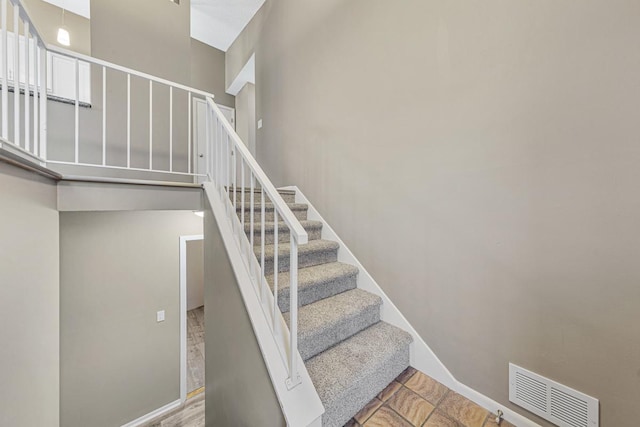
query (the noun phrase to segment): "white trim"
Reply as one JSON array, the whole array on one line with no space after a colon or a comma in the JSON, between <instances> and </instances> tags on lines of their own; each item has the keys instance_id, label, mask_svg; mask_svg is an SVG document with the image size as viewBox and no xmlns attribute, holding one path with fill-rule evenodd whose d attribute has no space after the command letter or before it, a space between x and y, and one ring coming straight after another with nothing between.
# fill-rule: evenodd
<instances>
[{"instance_id":1,"label":"white trim","mask_svg":"<svg viewBox=\"0 0 640 427\"><path fill-rule=\"evenodd\" d=\"M215 104L222 110L226 110L226 111L230 112L230 113L232 117L232 122L233 128L235 131L236 127L236 123L235 108L230 107L219 104ZM207 101L202 101L205 102Z\"/></svg>"},{"instance_id":2,"label":"white trim","mask_svg":"<svg viewBox=\"0 0 640 427\"><path fill-rule=\"evenodd\" d=\"M122 427L136 427L141 426L158 417L179 408L182 404L181 400L177 400L170 403L130 422L126 424L122 425Z\"/></svg>"},{"instance_id":3,"label":"white trim","mask_svg":"<svg viewBox=\"0 0 640 427\"><path fill-rule=\"evenodd\" d=\"M204 128L206 125L206 112L205 115L205 121L200 124L198 110L198 105L203 106L206 110L207 101L199 98L193 98L192 104L193 108L193 126L194 130L193 135L193 151L192 155L194 163L193 168L193 175L199 177L199 184L205 181L206 174L204 173L199 173L199 154L204 154L205 158L204 164L205 173L206 171L206 166L208 163L208 159L211 153L208 152L209 143L206 134L202 141L199 139L200 127ZM236 119L235 108L228 107L220 104L216 104L220 110L226 110L230 112L232 117L232 121L231 125L235 131L236 125ZM212 134L215 134L216 130L211 130ZM213 137L215 141L216 136Z\"/></svg>"},{"instance_id":4,"label":"white trim","mask_svg":"<svg viewBox=\"0 0 640 427\"><path fill-rule=\"evenodd\" d=\"M289 375L268 320L262 307L244 260L226 213L226 207L213 182L204 182L205 194L213 212L213 216L220 233L252 326L258 344L275 392L288 426L312 426L324 412L324 408L310 378L307 370L300 356L298 356L299 375L302 383L289 391L286 386L286 380Z\"/></svg>"},{"instance_id":5,"label":"white trim","mask_svg":"<svg viewBox=\"0 0 640 427\"><path fill-rule=\"evenodd\" d=\"M199 95L203 97L214 98L213 94L178 83L174 82L152 75L132 69L108 62L103 60L66 49L61 48L57 46L49 44L45 44L46 50L52 52L65 56L78 59L83 61L113 69L125 73L131 74L144 79L167 86L173 87L184 91Z\"/></svg>"},{"instance_id":6,"label":"white trim","mask_svg":"<svg viewBox=\"0 0 640 427\"><path fill-rule=\"evenodd\" d=\"M406 331L412 335L414 339L411 349L411 366L430 376L454 391L468 398L481 406L494 412L500 408L504 414L504 419L520 427L541 427L529 419L458 381L445 366L380 287L336 233L304 195L297 186L289 186L280 188L286 190L294 190L296 194L294 202L308 204L308 219L323 222L322 234L321 238L337 242L340 246L338 253L338 261L356 266L359 270L357 282L358 287L373 293L381 297L383 301L381 308L381 319Z\"/></svg>"},{"instance_id":7,"label":"white trim","mask_svg":"<svg viewBox=\"0 0 640 427\"><path fill-rule=\"evenodd\" d=\"M188 391L187 386L187 323L186 319L187 315L187 242L201 240L205 239L203 235L188 235L179 237L179 265L180 319L180 402L185 403Z\"/></svg>"},{"instance_id":8,"label":"white trim","mask_svg":"<svg viewBox=\"0 0 640 427\"><path fill-rule=\"evenodd\" d=\"M207 101L209 107L219 119L223 129L230 140L230 145L236 155L244 161L248 168L247 172L252 171L257 182L261 184L263 189L266 193L282 217L282 219L290 230L290 235L293 236L299 245L308 243L308 235L306 231L284 201L257 161L251 154L248 148L231 126L213 100L209 98Z\"/></svg>"},{"instance_id":9,"label":"white trim","mask_svg":"<svg viewBox=\"0 0 640 427\"><path fill-rule=\"evenodd\" d=\"M254 52L247 61L232 83L229 86L226 91L229 94L236 96L242 89L247 83L255 84L255 54Z\"/></svg>"},{"instance_id":10,"label":"white trim","mask_svg":"<svg viewBox=\"0 0 640 427\"><path fill-rule=\"evenodd\" d=\"M186 327L187 283L187 241L204 240L204 235L186 235L179 237L179 282L180 332L180 398L122 426L123 427L135 427L140 426L183 405L186 401L187 393L187 334Z\"/></svg>"}]
</instances>

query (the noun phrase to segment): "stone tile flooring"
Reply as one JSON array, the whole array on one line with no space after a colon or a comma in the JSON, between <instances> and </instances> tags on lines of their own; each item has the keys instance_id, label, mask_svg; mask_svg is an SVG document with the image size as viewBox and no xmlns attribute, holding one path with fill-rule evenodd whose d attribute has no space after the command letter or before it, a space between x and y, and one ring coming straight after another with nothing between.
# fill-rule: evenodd
<instances>
[{"instance_id":1,"label":"stone tile flooring","mask_svg":"<svg viewBox=\"0 0 640 427\"><path fill-rule=\"evenodd\" d=\"M499 426L495 421L495 415L453 391L421 372L409 367L381 392L347 423L344 427L516 427L507 421L502 421ZM154 427L204 427L204 389L199 389L190 396L184 406L158 420L154 420L147 426Z\"/></svg>"},{"instance_id":2,"label":"stone tile flooring","mask_svg":"<svg viewBox=\"0 0 640 427\"><path fill-rule=\"evenodd\" d=\"M345 427L497 427L494 414L449 389L435 380L411 367L409 367L401 374L347 423ZM510 422L502 421L499 427L514 427Z\"/></svg>"}]
</instances>

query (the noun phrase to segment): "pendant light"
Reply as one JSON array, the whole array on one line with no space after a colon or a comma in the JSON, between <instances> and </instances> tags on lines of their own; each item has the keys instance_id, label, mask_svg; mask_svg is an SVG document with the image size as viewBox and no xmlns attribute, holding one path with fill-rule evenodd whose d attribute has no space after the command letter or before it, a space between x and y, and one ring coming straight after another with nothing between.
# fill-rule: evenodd
<instances>
[{"instance_id":1,"label":"pendant light","mask_svg":"<svg viewBox=\"0 0 640 427\"><path fill-rule=\"evenodd\" d=\"M70 46L70 34L68 30L64 24L65 13L65 9L63 7L62 12L62 25L58 28L57 37L57 41L62 45L67 47Z\"/></svg>"}]
</instances>

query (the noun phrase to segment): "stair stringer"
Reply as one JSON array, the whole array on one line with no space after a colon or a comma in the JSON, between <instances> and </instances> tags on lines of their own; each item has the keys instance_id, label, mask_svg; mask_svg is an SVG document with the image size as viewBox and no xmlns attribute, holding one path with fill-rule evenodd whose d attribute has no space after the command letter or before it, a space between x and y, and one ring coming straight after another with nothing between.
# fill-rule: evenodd
<instances>
[{"instance_id":1,"label":"stair stringer","mask_svg":"<svg viewBox=\"0 0 640 427\"><path fill-rule=\"evenodd\" d=\"M325 410L302 360L299 354L297 363L301 383L289 391L285 384L288 374L282 355L269 325L270 319L266 318L257 292L252 281L241 250L236 239L223 202L213 183L207 182L203 184L204 194L209 203L235 275L255 336L259 346L273 386L288 426L295 427L320 427L321 417ZM280 318L283 325L285 320Z\"/></svg>"},{"instance_id":2,"label":"stair stringer","mask_svg":"<svg viewBox=\"0 0 640 427\"><path fill-rule=\"evenodd\" d=\"M278 189L287 190L292 190L296 191L295 202L309 205L307 217L310 220L321 221L323 225L321 238L337 242L340 246L338 253L338 261L356 266L359 270L357 281L357 287L382 297L381 320L400 328L411 334L414 340L410 347L410 356L411 366L423 372L446 386L450 389L466 397L481 406L494 412L500 409L504 414L503 418L519 427L540 427L540 425L457 380L412 326L346 245L297 186L286 186Z\"/></svg>"}]
</instances>

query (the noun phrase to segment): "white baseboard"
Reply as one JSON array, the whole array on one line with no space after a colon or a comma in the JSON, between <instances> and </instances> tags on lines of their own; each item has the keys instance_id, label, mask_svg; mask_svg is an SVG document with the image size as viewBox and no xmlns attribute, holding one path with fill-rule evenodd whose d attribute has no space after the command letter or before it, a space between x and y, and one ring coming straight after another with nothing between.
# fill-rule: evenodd
<instances>
[{"instance_id":1,"label":"white baseboard","mask_svg":"<svg viewBox=\"0 0 640 427\"><path fill-rule=\"evenodd\" d=\"M180 398L151 412L128 423L123 425L122 427L137 427L149 422L155 418L170 412L178 408L183 404Z\"/></svg>"},{"instance_id":2,"label":"white baseboard","mask_svg":"<svg viewBox=\"0 0 640 427\"><path fill-rule=\"evenodd\" d=\"M504 414L504 419L519 427L540 427L540 425L484 395L458 381L445 366L380 287L336 233L304 195L297 186L288 186L280 189L296 191L295 202L308 205L308 219L323 222L322 238L336 242L341 246L338 255L338 261L353 265L360 269L357 286L381 297L383 301L381 312L381 319L410 333L414 339L411 349L411 366L425 373L454 391L464 396L479 405L494 412L501 408Z\"/></svg>"}]
</instances>

